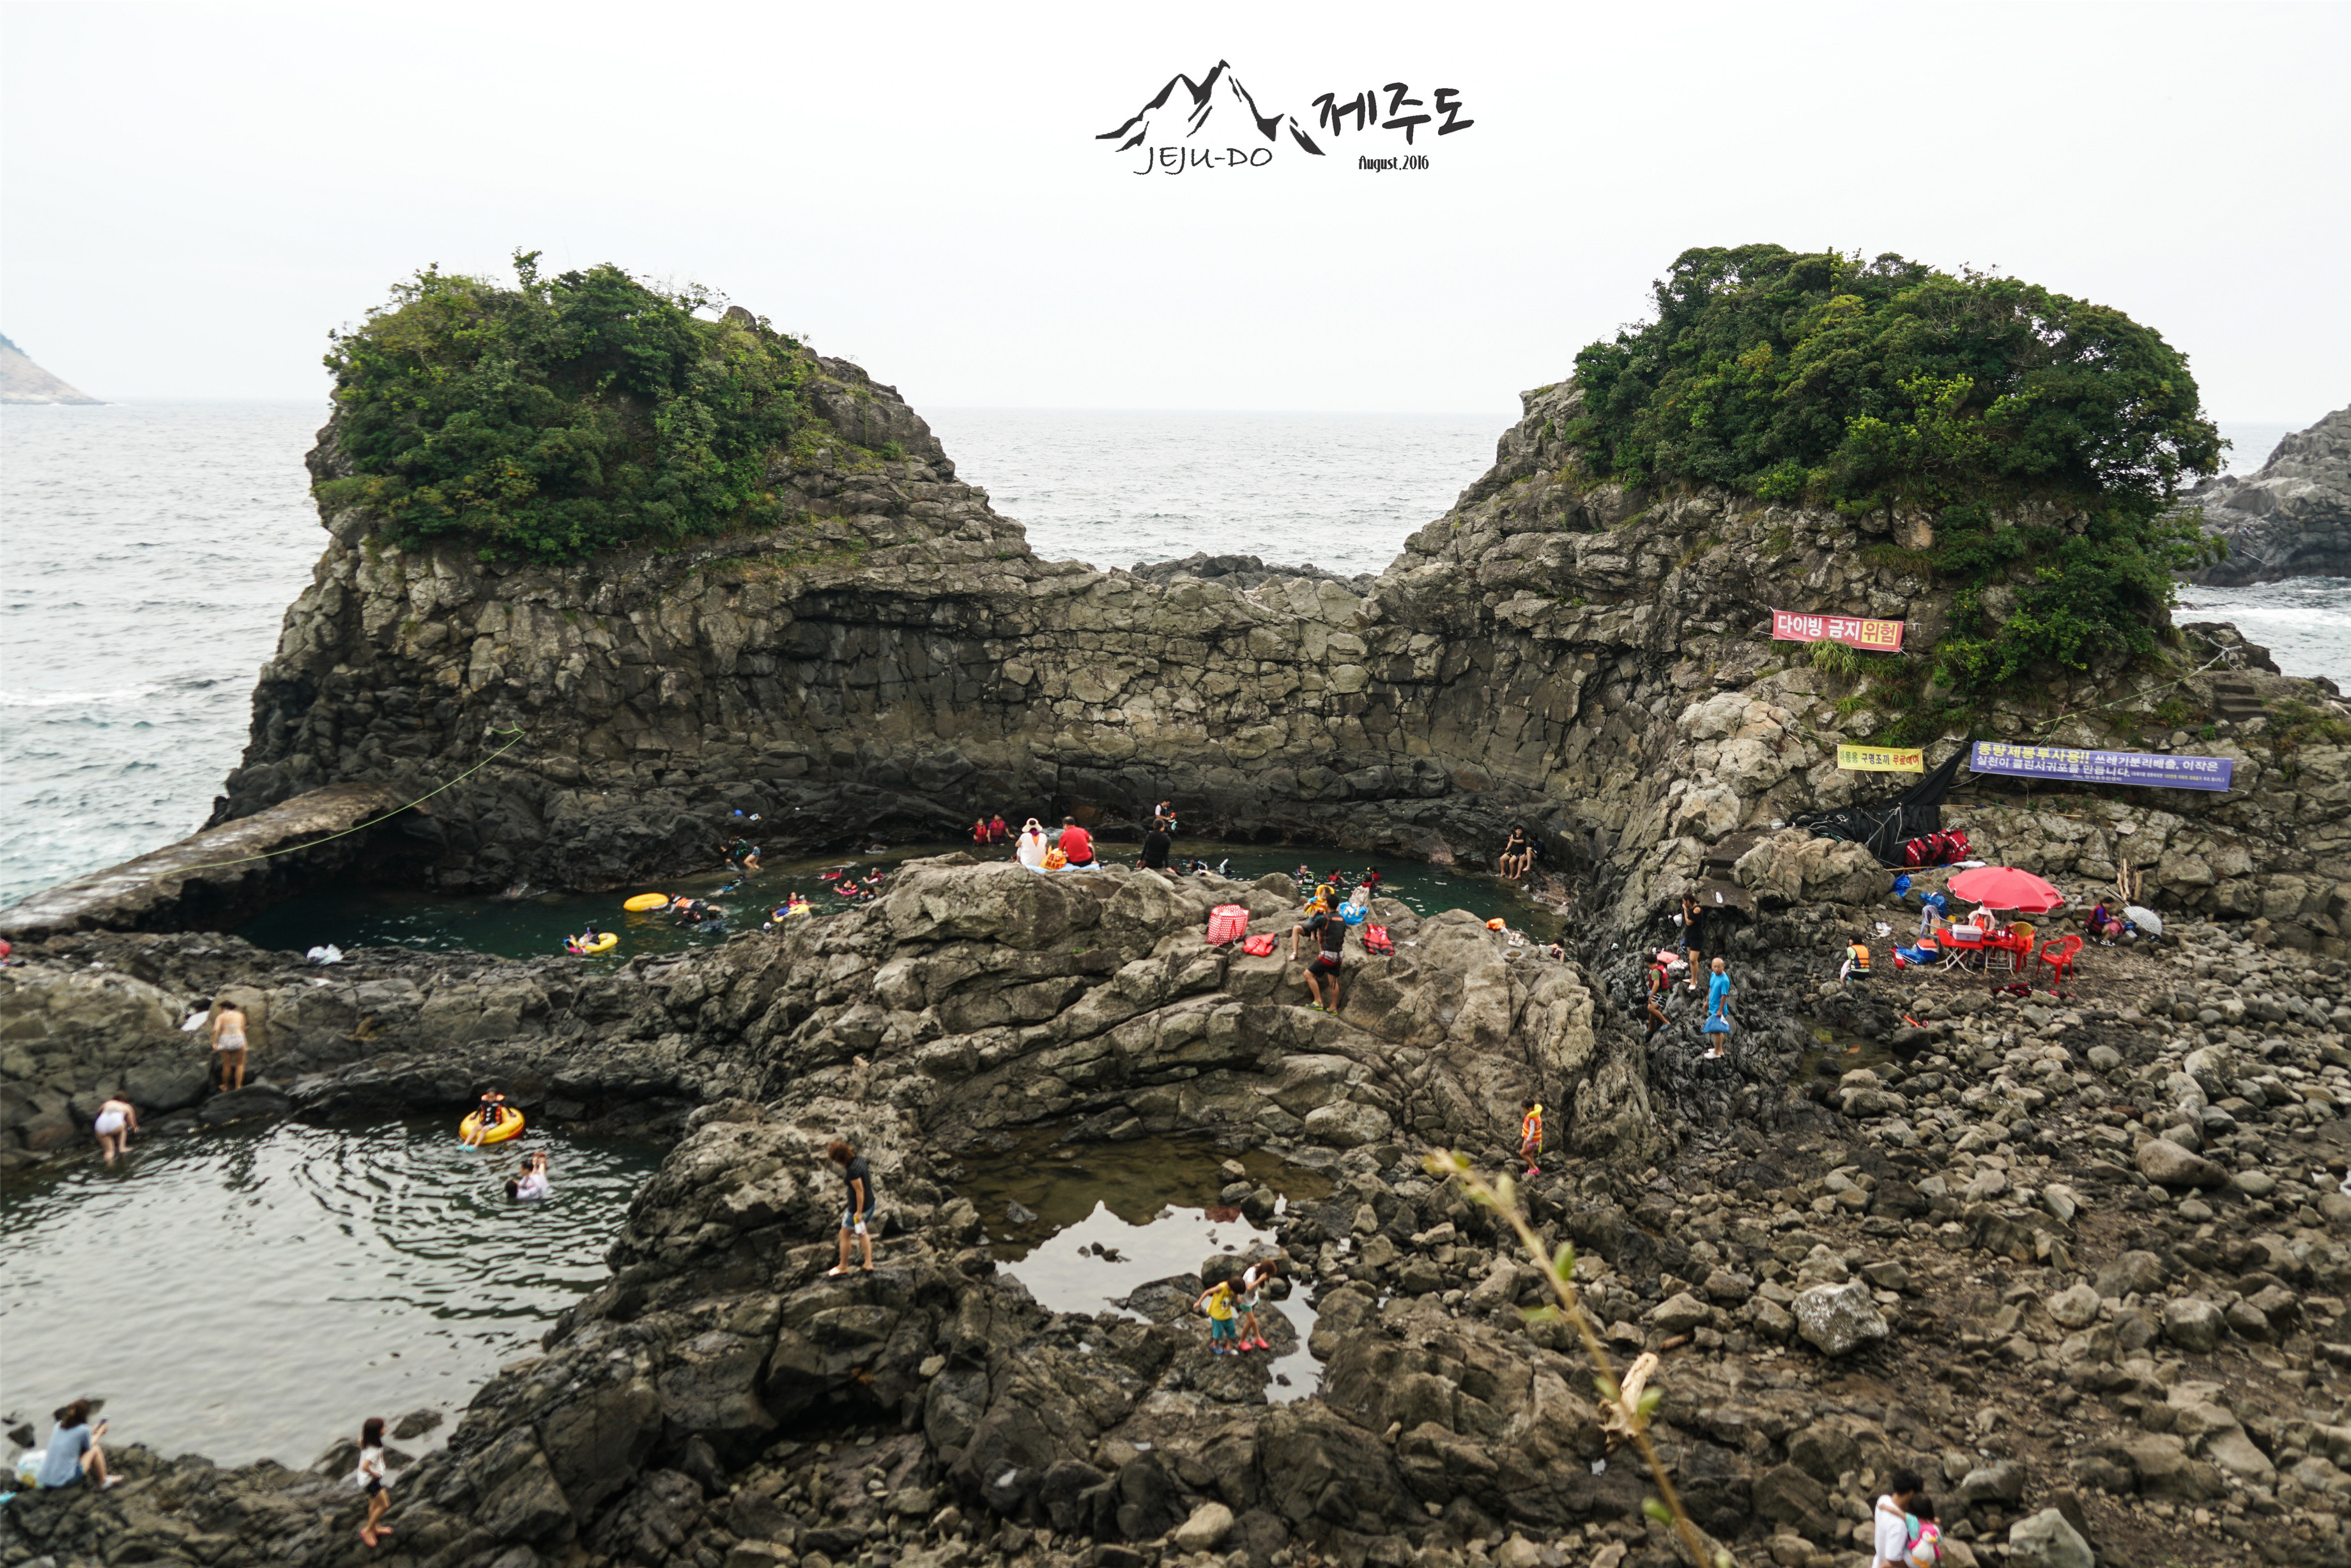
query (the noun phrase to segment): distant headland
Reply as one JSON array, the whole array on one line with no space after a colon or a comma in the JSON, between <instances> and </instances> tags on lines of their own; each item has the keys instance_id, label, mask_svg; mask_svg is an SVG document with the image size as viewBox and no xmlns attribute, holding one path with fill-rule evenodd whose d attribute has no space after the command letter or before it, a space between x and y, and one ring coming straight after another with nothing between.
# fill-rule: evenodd
<instances>
[{"instance_id":1,"label":"distant headland","mask_svg":"<svg viewBox=\"0 0 2351 1568\"><path fill-rule=\"evenodd\" d=\"M0 333L0 404L62 404L96 405L106 401L89 396L32 361L14 340Z\"/></svg>"}]
</instances>

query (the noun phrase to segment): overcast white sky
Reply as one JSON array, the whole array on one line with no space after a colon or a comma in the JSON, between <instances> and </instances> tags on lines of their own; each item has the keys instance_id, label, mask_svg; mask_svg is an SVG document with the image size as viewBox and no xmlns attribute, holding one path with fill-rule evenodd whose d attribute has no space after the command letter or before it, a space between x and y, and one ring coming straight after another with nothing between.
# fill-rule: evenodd
<instances>
[{"instance_id":1,"label":"overcast white sky","mask_svg":"<svg viewBox=\"0 0 2351 1568\"><path fill-rule=\"evenodd\" d=\"M99 397L304 398L322 395L325 337L420 265L499 272L515 246L711 285L933 406L1498 411L1568 371L1576 348L1644 311L1648 284L1683 247L1766 241L1988 266L2124 309L2186 350L2215 416L2306 423L2351 396L2351 5L2317 4L1922 5L7 5L0 8L0 325L47 366ZM1475 128L1420 144L1427 172L1359 172L1357 152L1403 152L1395 132L1339 138L1318 161L1285 146L1267 168L1137 177L1138 157L1098 141L1180 69L1199 76L1223 57L1269 112L1394 81L1457 89Z\"/></svg>"}]
</instances>

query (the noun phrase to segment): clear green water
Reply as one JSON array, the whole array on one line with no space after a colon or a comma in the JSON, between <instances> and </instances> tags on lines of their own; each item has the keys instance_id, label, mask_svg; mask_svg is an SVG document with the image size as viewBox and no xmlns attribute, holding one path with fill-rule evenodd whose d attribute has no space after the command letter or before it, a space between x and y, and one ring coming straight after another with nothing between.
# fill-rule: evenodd
<instances>
[{"instance_id":1,"label":"clear green water","mask_svg":"<svg viewBox=\"0 0 2351 1568\"><path fill-rule=\"evenodd\" d=\"M716 944L737 933L758 928L789 893L805 894L821 918L853 905L820 873L847 867L859 875L914 859L971 849L968 844L928 843L896 847L883 854L768 862L763 871L725 894L734 877L716 872L651 882L643 887L599 894L551 894L517 899L461 898L375 887L324 889L279 904L237 932L265 948L301 951L324 943L341 947L395 946L440 950L465 949L516 958L563 953L563 939L590 924L622 935L614 950L581 963L610 967L639 955L672 953ZM1245 880L1310 865L1317 876L1339 868L1358 876L1368 864L1382 870L1384 895L1397 898L1425 916L1450 907L1468 908L1483 918L1499 916L1541 938L1554 934L1556 918L1491 876L1322 847L1238 847L1208 841L1182 841L1177 853L1227 865L1227 874ZM714 901L730 915L723 929L682 927L669 914L630 915L620 907L636 891L684 894ZM1104 845L1112 859L1132 864L1134 846ZM1010 859L1001 848L986 852L986 858Z\"/></svg>"},{"instance_id":2,"label":"clear green water","mask_svg":"<svg viewBox=\"0 0 2351 1568\"><path fill-rule=\"evenodd\" d=\"M1175 1275L1195 1273L1212 1257L1274 1245L1274 1231L1220 1204L1222 1161L1238 1158L1252 1183L1270 1186L1284 1204L1322 1201L1331 1190L1326 1177L1259 1151L1234 1152L1205 1139L1152 1137L1125 1143L1064 1145L1050 1128L965 1155L955 1189L978 1207L995 1259L1051 1312L1090 1314L1122 1310L1117 1303L1139 1287ZM1318 1386L1319 1368L1305 1349L1314 1315L1301 1290L1259 1314L1271 1342L1266 1395L1278 1402L1302 1397ZM1015 1203L1031 1218L1015 1218Z\"/></svg>"},{"instance_id":3,"label":"clear green water","mask_svg":"<svg viewBox=\"0 0 2351 1568\"><path fill-rule=\"evenodd\" d=\"M632 1196L660 1164L654 1146L529 1131L515 1143L475 1151L455 1140L453 1121L434 1119L350 1129L286 1123L265 1131L134 1138L131 1156L110 1168L94 1159L10 1174L0 1185L1 1412L33 1421L45 1442L51 1411L78 1396L103 1401L111 1440L237 1463L266 1458L305 1467L365 1419L437 1406L448 1420L432 1435L395 1445L416 1453L438 1440L492 1370L535 1348L551 1316L609 1277L602 1259ZM540 1204L508 1204L501 1184L528 1148L549 1152L554 1197Z\"/></svg>"}]
</instances>

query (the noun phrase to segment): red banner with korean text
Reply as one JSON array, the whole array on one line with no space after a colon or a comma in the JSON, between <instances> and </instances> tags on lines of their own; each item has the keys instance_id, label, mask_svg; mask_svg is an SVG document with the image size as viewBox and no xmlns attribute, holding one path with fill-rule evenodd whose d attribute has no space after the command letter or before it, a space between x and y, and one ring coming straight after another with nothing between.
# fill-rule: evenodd
<instances>
[{"instance_id":1,"label":"red banner with korean text","mask_svg":"<svg viewBox=\"0 0 2351 1568\"><path fill-rule=\"evenodd\" d=\"M1805 642L1832 641L1864 651L1898 653L1902 646L1905 622L1848 616L1772 611L1772 639Z\"/></svg>"}]
</instances>

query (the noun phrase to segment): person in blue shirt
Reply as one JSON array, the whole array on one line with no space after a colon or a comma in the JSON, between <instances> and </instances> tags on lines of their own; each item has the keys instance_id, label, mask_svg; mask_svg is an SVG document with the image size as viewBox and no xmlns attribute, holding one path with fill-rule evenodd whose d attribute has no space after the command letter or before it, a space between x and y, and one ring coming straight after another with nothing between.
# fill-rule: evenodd
<instances>
[{"instance_id":1,"label":"person in blue shirt","mask_svg":"<svg viewBox=\"0 0 2351 1568\"><path fill-rule=\"evenodd\" d=\"M79 1484L87 1476L102 1489L113 1486L117 1478L110 1478L98 1440L108 1428L103 1420L93 1428L90 1423L91 1406L87 1399L77 1400L53 1413L56 1420L37 1473L37 1485L44 1490Z\"/></svg>"},{"instance_id":2,"label":"person in blue shirt","mask_svg":"<svg viewBox=\"0 0 2351 1568\"><path fill-rule=\"evenodd\" d=\"M1718 956L1711 963L1712 972L1708 989L1708 1018L1710 1021L1719 1018L1728 1021L1724 1009L1730 985L1725 959ZM1712 1045L1706 1054L1710 1058L1721 1056L1720 1045Z\"/></svg>"}]
</instances>

